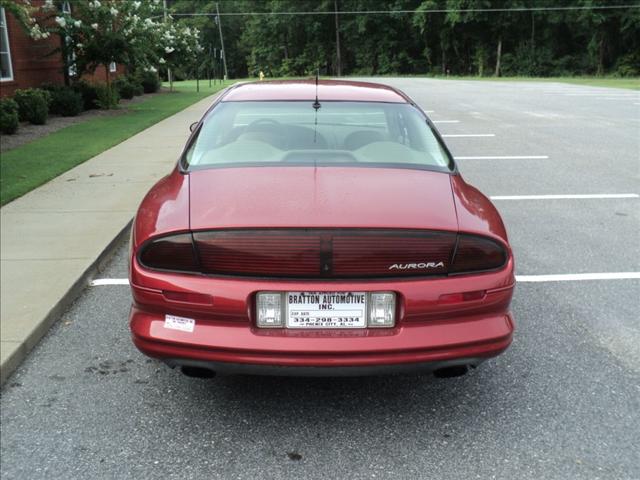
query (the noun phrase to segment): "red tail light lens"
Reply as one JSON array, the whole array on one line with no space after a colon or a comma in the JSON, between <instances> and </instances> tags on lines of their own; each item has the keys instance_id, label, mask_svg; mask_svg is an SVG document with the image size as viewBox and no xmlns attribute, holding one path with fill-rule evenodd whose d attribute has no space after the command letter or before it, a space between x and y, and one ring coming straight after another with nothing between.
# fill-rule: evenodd
<instances>
[{"instance_id":1,"label":"red tail light lens","mask_svg":"<svg viewBox=\"0 0 640 480\"><path fill-rule=\"evenodd\" d=\"M435 232L413 233L386 232L366 235L337 235L333 237L332 244L333 253L332 264L333 274L340 277L397 276L418 276L443 274L447 273L456 237L456 233Z\"/></svg>"},{"instance_id":2,"label":"red tail light lens","mask_svg":"<svg viewBox=\"0 0 640 480\"><path fill-rule=\"evenodd\" d=\"M192 237L190 233L186 233L155 239L143 246L139 255L139 260L142 265L148 268L155 269L196 272L200 271L200 267L196 257L192 241Z\"/></svg>"},{"instance_id":3,"label":"red tail light lens","mask_svg":"<svg viewBox=\"0 0 640 480\"><path fill-rule=\"evenodd\" d=\"M507 261L507 252L501 243L485 237L451 232L338 229L334 230L307 229L210 231L178 234L151 240L141 248L138 259L142 266L152 269L210 274L291 278L371 278L425 276L470 273L494 270L502 267Z\"/></svg>"},{"instance_id":4,"label":"red tail light lens","mask_svg":"<svg viewBox=\"0 0 640 480\"><path fill-rule=\"evenodd\" d=\"M450 273L467 273L491 270L497 269L503 266L507 260L507 253L503 246L497 242L487 238L476 236L460 234L458 240L453 262L450 269Z\"/></svg>"},{"instance_id":5,"label":"red tail light lens","mask_svg":"<svg viewBox=\"0 0 640 480\"><path fill-rule=\"evenodd\" d=\"M310 235L305 232L246 230L244 231L214 232L195 232L194 237L204 272L214 274L266 276L319 277L321 272L321 260L320 256L321 238L317 235Z\"/></svg>"},{"instance_id":6,"label":"red tail light lens","mask_svg":"<svg viewBox=\"0 0 640 480\"><path fill-rule=\"evenodd\" d=\"M194 232L194 239L204 273L216 274L302 278L352 278L442 275L447 273L457 234L445 232L362 230L261 230Z\"/></svg>"}]
</instances>

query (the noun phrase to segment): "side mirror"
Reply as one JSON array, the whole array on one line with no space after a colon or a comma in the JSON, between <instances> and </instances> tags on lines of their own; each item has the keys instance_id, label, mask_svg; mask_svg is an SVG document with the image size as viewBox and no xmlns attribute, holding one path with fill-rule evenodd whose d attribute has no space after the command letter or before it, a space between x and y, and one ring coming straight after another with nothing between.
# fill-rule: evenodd
<instances>
[{"instance_id":1,"label":"side mirror","mask_svg":"<svg viewBox=\"0 0 640 480\"><path fill-rule=\"evenodd\" d=\"M200 122L196 122L192 123L189 127L190 131L193 132L199 123Z\"/></svg>"}]
</instances>

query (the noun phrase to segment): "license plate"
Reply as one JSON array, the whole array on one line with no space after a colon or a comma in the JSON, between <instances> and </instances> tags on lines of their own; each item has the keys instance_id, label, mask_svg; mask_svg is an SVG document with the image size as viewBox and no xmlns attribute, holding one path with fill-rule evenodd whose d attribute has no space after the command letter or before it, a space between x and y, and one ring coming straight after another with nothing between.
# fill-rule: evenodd
<instances>
[{"instance_id":1,"label":"license plate","mask_svg":"<svg viewBox=\"0 0 640 480\"><path fill-rule=\"evenodd\" d=\"M287 304L286 324L287 328L296 329L334 329L357 328L366 328L366 308L367 296L365 292L287 292L286 306Z\"/></svg>"}]
</instances>

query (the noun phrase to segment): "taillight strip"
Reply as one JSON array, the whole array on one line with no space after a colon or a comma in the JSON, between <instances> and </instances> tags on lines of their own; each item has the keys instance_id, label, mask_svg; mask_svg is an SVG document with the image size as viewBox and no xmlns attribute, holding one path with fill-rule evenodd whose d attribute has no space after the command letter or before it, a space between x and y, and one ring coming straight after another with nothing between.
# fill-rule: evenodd
<instances>
[{"instance_id":1,"label":"taillight strip","mask_svg":"<svg viewBox=\"0 0 640 480\"><path fill-rule=\"evenodd\" d=\"M354 279L361 278L408 278L484 272L502 268L508 260L507 250L500 242L480 235L439 231L340 229L241 229L231 230L185 232L149 240L139 250L138 259L141 265L150 269L232 276L284 278Z\"/></svg>"}]
</instances>

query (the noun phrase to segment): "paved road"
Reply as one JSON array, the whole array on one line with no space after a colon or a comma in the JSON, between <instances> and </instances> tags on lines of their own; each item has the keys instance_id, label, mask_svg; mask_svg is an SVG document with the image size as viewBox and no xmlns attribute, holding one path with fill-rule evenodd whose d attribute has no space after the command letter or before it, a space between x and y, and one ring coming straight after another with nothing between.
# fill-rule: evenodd
<instances>
[{"instance_id":1,"label":"paved road","mask_svg":"<svg viewBox=\"0 0 640 480\"><path fill-rule=\"evenodd\" d=\"M635 449L640 431L640 280L520 283L512 305L519 328L513 345L504 355L461 378L443 380L427 376L333 379L221 377L205 381L187 378L139 354L129 342L126 318L130 299L127 286L88 288L6 385L2 393L1 478L79 478L533 478L640 479L640 457ZM456 156L545 156L549 159L460 160L463 175L490 195L639 193L640 131L640 93L548 83L447 82L422 79L383 79L408 91L437 120L460 120L437 125L444 134L494 133L496 137L463 137L447 139ZM498 201L513 242L521 275L599 272L640 271L640 199ZM123 246L102 276L111 278L126 277L126 254Z\"/></svg>"}]
</instances>

